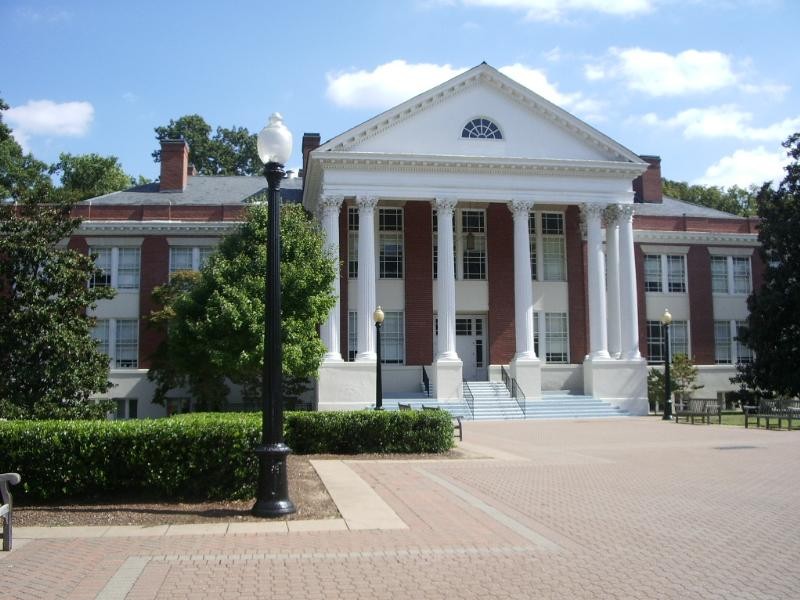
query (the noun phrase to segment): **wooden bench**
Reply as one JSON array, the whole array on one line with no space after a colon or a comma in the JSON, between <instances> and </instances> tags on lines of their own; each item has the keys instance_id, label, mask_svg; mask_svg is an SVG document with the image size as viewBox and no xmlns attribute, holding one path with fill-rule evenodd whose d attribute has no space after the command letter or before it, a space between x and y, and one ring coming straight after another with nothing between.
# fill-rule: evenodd
<instances>
[{"instance_id":1,"label":"wooden bench","mask_svg":"<svg viewBox=\"0 0 800 600\"><path fill-rule=\"evenodd\" d=\"M12 548L12 527L13 505L12 496L9 489L9 485L17 485L21 480L20 474L15 473L0 474L0 499L2 503L0 505L0 517L4 522L2 534L3 536L2 551L10 551Z\"/></svg>"},{"instance_id":2,"label":"wooden bench","mask_svg":"<svg viewBox=\"0 0 800 600\"><path fill-rule=\"evenodd\" d=\"M718 420L718 424L721 424L722 409L721 404L717 399L695 399L689 398L677 406L674 414L676 423L679 422L680 417L684 417L693 423L696 417L700 417L705 424L710 424L712 416Z\"/></svg>"},{"instance_id":3,"label":"wooden bench","mask_svg":"<svg viewBox=\"0 0 800 600\"><path fill-rule=\"evenodd\" d=\"M757 427L760 427L761 419L764 419L766 429L770 429L770 424L772 419L777 419L777 428L780 428L782 420L787 420L787 429L791 430L792 420L800 420L800 400L783 398L771 399L760 398L757 405L742 405L742 410L745 416L745 427L748 428L750 420L755 418Z\"/></svg>"},{"instance_id":4,"label":"wooden bench","mask_svg":"<svg viewBox=\"0 0 800 600\"><path fill-rule=\"evenodd\" d=\"M463 441L463 429L462 420L460 416L452 416L453 424L454 435L457 435L459 441ZM439 407L427 406L423 404L422 407L423 410L444 410Z\"/></svg>"}]
</instances>

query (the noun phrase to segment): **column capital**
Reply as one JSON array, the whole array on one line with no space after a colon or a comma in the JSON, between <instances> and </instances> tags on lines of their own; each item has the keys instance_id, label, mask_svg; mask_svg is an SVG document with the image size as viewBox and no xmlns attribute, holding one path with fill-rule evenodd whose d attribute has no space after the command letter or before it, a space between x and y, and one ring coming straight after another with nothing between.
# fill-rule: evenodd
<instances>
[{"instance_id":1,"label":"column capital","mask_svg":"<svg viewBox=\"0 0 800 600\"><path fill-rule=\"evenodd\" d=\"M581 211L582 215L586 218L595 218L599 219L603 217L604 212L607 206L603 204L594 202L589 202L581 205Z\"/></svg>"},{"instance_id":2,"label":"column capital","mask_svg":"<svg viewBox=\"0 0 800 600\"><path fill-rule=\"evenodd\" d=\"M631 219L635 213L635 206L632 204L616 204L618 218L619 222Z\"/></svg>"},{"instance_id":3,"label":"column capital","mask_svg":"<svg viewBox=\"0 0 800 600\"><path fill-rule=\"evenodd\" d=\"M617 226L620 214L619 211L619 205L615 204L611 204L607 206L606 205L603 216L607 227L611 226L612 227Z\"/></svg>"},{"instance_id":4,"label":"column capital","mask_svg":"<svg viewBox=\"0 0 800 600\"><path fill-rule=\"evenodd\" d=\"M365 194L356 196L355 202L360 211L364 210L371 211L377 206L379 199L377 195L369 195Z\"/></svg>"},{"instance_id":5,"label":"column capital","mask_svg":"<svg viewBox=\"0 0 800 600\"><path fill-rule=\"evenodd\" d=\"M437 211L444 212L452 212L455 208L458 202L456 197L452 196L437 196L432 203L434 207Z\"/></svg>"},{"instance_id":6,"label":"column capital","mask_svg":"<svg viewBox=\"0 0 800 600\"><path fill-rule=\"evenodd\" d=\"M319 209L322 214L331 213L338 213L343 203L344 197L341 195L326 194L321 197L318 204Z\"/></svg>"},{"instance_id":7,"label":"column capital","mask_svg":"<svg viewBox=\"0 0 800 600\"><path fill-rule=\"evenodd\" d=\"M507 204L508 209L511 211L515 218L526 217L533 208L534 204L534 200L531 198L512 198Z\"/></svg>"}]
</instances>

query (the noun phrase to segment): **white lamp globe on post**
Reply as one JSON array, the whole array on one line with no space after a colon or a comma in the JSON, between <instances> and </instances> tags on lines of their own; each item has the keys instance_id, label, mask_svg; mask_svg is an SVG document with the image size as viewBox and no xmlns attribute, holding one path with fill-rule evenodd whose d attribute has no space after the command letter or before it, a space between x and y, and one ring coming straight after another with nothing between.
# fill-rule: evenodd
<instances>
[{"instance_id":1,"label":"white lamp globe on post","mask_svg":"<svg viewBox=\"0 0 800 600\"><path fill-rule=\"evenodd\" d=\"M671 351L670 347L669 328L672 322L672 314L666 308L660 320L662 325L664 344L664 359L665 363L664 376L665 381L664 386L664 407L662 420L672 420L671 385L670 367L671 359L670 355Z\"/></svg>"},{"instance_id":2,"label":"white lamp globe on post","mask_svg":"<svg viewBox=\"0 0 800 600\"><path fill-rule=\"evenodd\" d=\"M251 512L256 516L273 517L294 513L296 509L288 494L287 456L292 450L284 443L283 434L282 362L281 330L280 233L280 181L285 176L284 165L292 151L292 135L284 124L280 114L272 113L268 123L257 136L257 148L259 156L265 166L264 172L268 185L267 269L265 291L265 312L264 355L262 377L262 441L255 451L259 459L259 474L256 493L256 501Z\"/></svg>"},{"instance_id":3,"label":"white lamp globe on post","mask_svg":"<svg viewBox=\"0 0 800 600\"><path fill-rule=\"evenodd\" d=\"M374 312L373 317L376 328L376 345L377 349L376 372L376 410L382 410L382 383L381 350L381 328L384 321L385 315L380 306L378 306Z\"/></svg>"}]
</instances>

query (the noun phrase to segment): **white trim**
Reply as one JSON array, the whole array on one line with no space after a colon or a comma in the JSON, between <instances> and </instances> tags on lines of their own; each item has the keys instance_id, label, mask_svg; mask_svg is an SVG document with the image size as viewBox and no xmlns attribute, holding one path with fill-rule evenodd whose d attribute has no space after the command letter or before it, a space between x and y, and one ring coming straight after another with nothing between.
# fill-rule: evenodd
<instances>
[{"instance_id":1,"label":"white trim","mask_svg":"<svg viewBox=\"0 0 800 600\"><path fill-rule=\"evenodd\" d=\"M142 237L113 237L86 237L87 244L91 247L136 247L142 245L144 238Z\"/></svg>"},{"instance_id":2,"label":"white trim","mask_svg":"<svg viewBox=\"0 0 800 600\"><path fill-rule=\"evenodd\" d=\"M693 232L634 229L634 241L640 243L682 243L710 245L715 244L733 244L741 246L758 247L759 243L757 234L726 233L712 232ZM716 248L709 247L709 251L713 254Z\"/></svg>"},{"instance_id":3,"label":"white trim","mask_svg":"<svg viewBox=\"0 0 800 600\"><path fill-rule=\"evenodd\" d=\"M668 254L677 255L681 254L685 255L689 253L690 246L665 246L661 245L657 246L653 245L642 245L641 247L644 254Z\"/></svg>"},{"instance_id":4,"label":"white trim","mask_svg":"<svg viewBox=\"0 0 800 600\"><path fill-rule=\"evenodd\" d=\"M753 249L749 247L743 248L739 248L713 247L709 247L709 252L711 256L728 256L753 257Z\"/></svg>"},{"instance_id":5,"label":"white trim","mask_svg":"<svg viewBox=\"0 0 800 600\"><path fill-rule=\"evenodd\" d=\"M217 246L222 240L218 237L168 237L167 240L169 246L195 246L200 247Z\"/></svg>"},{"instance_id":6,"label":"white trim","mask_svg":"<svg viewBox=\"0 0 800 600\"><path fill-rule=\"evenodd\" d=\"M113 221L83 221L72 235L80 235L93 234L99 236L116 236L129 233L155 234L159 233L176 234L181 233L205 235L211 234L224 235L234 232L242 223L237 221L215 222L203 222L151 221L136 221L117 220Z\"/></svg>"}]
</instances>

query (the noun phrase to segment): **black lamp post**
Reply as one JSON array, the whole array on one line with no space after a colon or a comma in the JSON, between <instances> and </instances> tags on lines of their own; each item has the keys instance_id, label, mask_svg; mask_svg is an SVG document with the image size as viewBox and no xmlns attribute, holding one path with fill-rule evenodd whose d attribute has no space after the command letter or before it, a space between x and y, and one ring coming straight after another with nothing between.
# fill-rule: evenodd
<instances>
[{"instance_id":1,"label":"black lamp post","mask_svg":"<svg viewBox=\"0 0 800 600\"><path fill-rule=\"evenodd\" d=\"M265 165L264 172L268 185L267 269L265 291L265 311L264 356L262 378L262 441L255 451L259 459L259 474L255 502L251 514L261 517L273 517L294 513L296 509L288 495L287 455L292 451L284 442L283 430L281 316L280 245L280 183L285 174L283 166L291 153L292 137L279 114L274 113L267 124L258 135L257 142L259 156Z\"/></svg>"},{"instance_id":2,"label":"black lamp post","mask_svg":"<svg viewBox=\"0 0 800 600\"><path fill-rule=\"evenodd\" d=\"M379 305L374 312L373 316L376 328L376 344L377 348L376 375L376 410L382 410L382 388L381 343L381 329L385 314Z\"/></svg>"},{"instance_id":3,"label":"black lamp post","mask_svg":"<svg viewBox=\"0 0 800 600\"><path fill-rule=\"evenodd\" d=\"M665 358L664 381L664 406L662 420L672 420L671 386L670 367L671 360L670 351L669 329L672 321L672 316L666 308L661 318L664 341L664 354Z\"/></svg>"}]
</instances>

